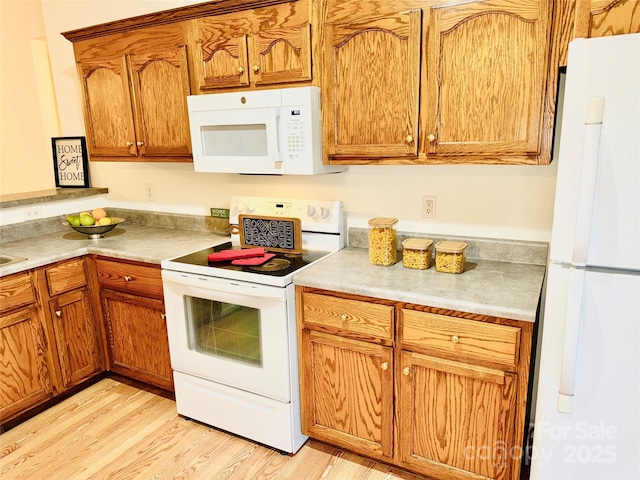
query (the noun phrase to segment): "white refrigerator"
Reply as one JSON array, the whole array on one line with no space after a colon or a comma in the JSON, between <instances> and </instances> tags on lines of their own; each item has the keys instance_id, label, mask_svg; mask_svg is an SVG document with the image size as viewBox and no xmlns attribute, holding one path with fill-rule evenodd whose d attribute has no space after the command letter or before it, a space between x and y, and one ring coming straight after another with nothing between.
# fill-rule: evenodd
<instances>
[{"instance_id":1,"label":"white refrigerator","mask_svg":"<svg viewBox=\"0 0 640 480\"><path fill-rule=\"evenodd\" d=\"M640 73L640 33L590 39L576 39L570 43L559 136L558 170L553 224L546 283L541 316L534 411L534 427L530 478L534 480L640 480Z\"/></svg>"}]
</instances>

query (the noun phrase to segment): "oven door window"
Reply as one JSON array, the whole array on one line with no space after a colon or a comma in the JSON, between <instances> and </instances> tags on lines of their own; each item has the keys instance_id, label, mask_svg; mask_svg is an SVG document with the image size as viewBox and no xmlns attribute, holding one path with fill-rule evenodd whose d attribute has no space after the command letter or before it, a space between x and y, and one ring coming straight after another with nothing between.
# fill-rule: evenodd
<instances>
[{"instance_id":1,"label":"oven door window","mask_svg":"<svg viewBox=\"0 0 640 480\"><path fill-rule=\"evenodd\" d=\"M213 357L221 358L257 367L262 367L263 360L262 347L260 310L254 308L217 301L186 296L187 327L189 348L203 354Z\"/></svg>"}]
</instances>

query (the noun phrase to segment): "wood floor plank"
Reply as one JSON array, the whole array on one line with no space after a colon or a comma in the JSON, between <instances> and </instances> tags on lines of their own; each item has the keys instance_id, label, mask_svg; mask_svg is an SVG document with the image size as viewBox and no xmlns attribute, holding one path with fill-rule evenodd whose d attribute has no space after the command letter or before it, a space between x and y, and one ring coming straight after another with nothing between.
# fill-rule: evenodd
<instances>
[{"instance_id":1,"label":"wood floor plank","mask_svg":"<svg viewBox=\"0 0 640 480\"><path fill-rule=\"evenodd\" d=\"M49 409L0 435L0 479L5 480L297 480L425 480L407 472L311 439L294 455L283 455L277 450L179 416L173 399L153 388L121 381L117 378L105 378Z\"/></svg>"},{"instance_id":2,"label":"wood floor plank","mask_svg":"<svg viewBox=\"0 0 640 480\"><path fill-rule=\"evenodd\" d=\"M16 479L30 479L39 476L41 480L49 478L60 478L62 466L71 474L78 474L83 470L82 459L96 449L103 440L92 432L108 432L129 415L143 411L159 401L161 397L144 395L142 390L135 391L128 395L121 395L117 390L126 390L129 386L123 385L114 389L109 397L99 398L84 404L83 415L66 415L51 429L45 429L45 434L33 436L35 440L16 462L6 464ZM34 460L28 462L22 460L25 455ZM3 476L7 474L4 465L0 472ZM51 474L40 474L45 467Z\"/></svg>"}]
</instances>

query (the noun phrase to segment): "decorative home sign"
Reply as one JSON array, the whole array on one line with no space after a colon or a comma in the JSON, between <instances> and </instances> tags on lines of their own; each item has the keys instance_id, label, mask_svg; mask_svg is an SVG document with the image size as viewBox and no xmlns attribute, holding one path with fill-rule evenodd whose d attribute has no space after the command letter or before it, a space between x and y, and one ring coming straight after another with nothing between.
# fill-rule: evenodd
<instances>
[{"instance_id":1,"label":"decorative home sign","mask_svg":"<svg viewBox=\"0 0 640 480\"><path fill-rule=\"evenodd\" d=\"M54 137L52 140L55 180L56 187L85 188L89 188L89 178L88 157L85 137Z\"/></svg>"}]
</instances>

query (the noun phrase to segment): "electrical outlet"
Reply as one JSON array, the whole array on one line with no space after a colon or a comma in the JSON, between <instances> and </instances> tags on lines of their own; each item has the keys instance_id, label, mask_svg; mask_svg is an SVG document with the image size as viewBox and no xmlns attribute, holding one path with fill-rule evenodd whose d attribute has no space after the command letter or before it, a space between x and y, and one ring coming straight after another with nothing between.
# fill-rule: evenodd
<instances>
[{"instance_id":1,"label":"electrical outlet","mask_svg":"<svg viewBox=\"0 0 640 480\"><path fill-rule=\"evenodd\" d=\"M422 217L427 218L436 218L436 196L423 196L422 205Z\"/></svg>"},{"instance_id":2,"label":"electrical outlet","mask_svg":"<svg viewBox=\"0 0 640 480\"><path fill-rule=\"evenodd\" d=\"M155 199L154 185L151 183L145 183L146 199L148 201L154 201Z\"/></svg>"},{"instance_id":3,"label":"electrical outlet","mask_svg":"<svg viewBox=\"0 0 640 480\"><path fill-rule=\"evenodd\" d=\"M41 217L41 207L39 206L33 206L35 207L31 207L27 208L24 212L24 216L25 220L33 220Z\"/></svg>"}]
</instances>

